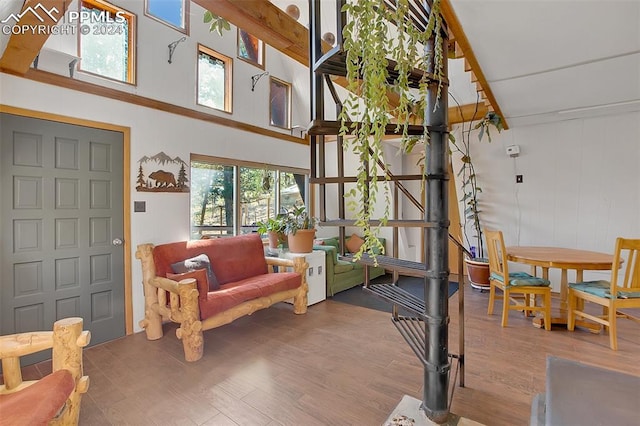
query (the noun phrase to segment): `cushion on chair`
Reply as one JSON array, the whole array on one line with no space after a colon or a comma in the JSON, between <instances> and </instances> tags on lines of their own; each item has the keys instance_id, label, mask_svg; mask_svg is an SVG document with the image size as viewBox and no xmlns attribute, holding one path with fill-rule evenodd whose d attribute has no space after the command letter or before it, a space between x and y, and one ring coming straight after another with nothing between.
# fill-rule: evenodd
<instances>
[{"instance_id":1,"label":"cushion on chair","mask_svg":"<svg viewBox=\"0 0 640 426\"><path fill-rule=\"evenodd\" d=\"M533 276L525 272L514 272L509 274L509 286L550 286L550 281L545 279ZM492 271L491 278L498 281L503 282L503 276Z\"/></svg>"},{"instance_id":2,"label":"cushion on chair","mask_svg":"<svg viewBox=\"0 0 640 426\"><path fill-rule=\"evenodd\" d=\"M598 280L596 281L591 281L576 283L569 283L569 287L575 290L594 295L598 297L611 298L611 282L604 280ZM623 298L640 298L640 292L636 291L619 291L616 297Z\"/></svg>"},{"instance_id":3,"label":"cushion on chair","mask_svg":"<svg viewBox=\"0 0 640 426\"><path fill-rule=\"evenodd\" d=\"M354 263L349 261L339 260L335 264L334 268L334 272L337 274L344 273L350 271L354 269Z\"/></svg>"},{"instance_id":4,"label":"cushion on chair","mask_svg":"<svg viewBox=\"0 0 640 426\"><path fill-rule=\"evenodd\" d=\"M352 253L357 253L365 242L365 241L356 234L354 233L346 240L345 244L347 249Z\"/></svg>"},{"instance_id":5,"label":"cushion on chair","mask_svg":"<svg viewBox=\"0 0 640 426\"><path fill-rule=\"evenodd\" d=\"M72 374L67 370L62 369L55 372L19 391L9 394L0 395L0 423L8 425L44 425L54 418L63 407L74 389L75 384Z\"/></svg>"},{"instance_id":6,"label":"cushion on chair","mask_svg":"<svg viewBox=\"0 0 640 426\"><path fill-rule=\"evenodd\" d=\"M210 290L215 290L219 288L220 284L217 279L217 278L212 269L209 257L205 254L200 254L200 255L187 259L171 264L171 267L174 273L180 274L190 272L201 269L205 269L207 272L208 283Z\"/></svg>"}]
</instances>

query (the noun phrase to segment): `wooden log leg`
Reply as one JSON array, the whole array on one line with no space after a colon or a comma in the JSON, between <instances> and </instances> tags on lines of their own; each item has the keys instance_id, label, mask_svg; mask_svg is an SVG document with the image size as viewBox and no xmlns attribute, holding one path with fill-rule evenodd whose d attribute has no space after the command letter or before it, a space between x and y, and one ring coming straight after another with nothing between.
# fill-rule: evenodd
<instances>
[{"instance_id":1,"label":"wooden log leg","mask_svg":"<svg viewBox=\"0 0 640 426\"><path fill-rule=\"evenodd\" d=\"M308 298L308 285L305 279L300 289L294 298L294 314L304 314L307 312Z\"/></svg>"},{"instance_id":2,"label":"wooden log leg","mask_svg":"<svg viewBox=\"0 0 640 426\"><path fill-rule=\"evenodd\" d=\"M303 257L297 257L293 259L294 263L294 271L301 274L302 280L302 284L299 291L295 297L294 295L294 314L304 314L307 312L308 296L307 270L309 265Z\"/></svg>"},{"instance_id":3,"label":"wooden log leg","mask_svg":"<svg viewBox=\"0 0 640 426\"><path fill-rule=\"evenodd\" d=\"M17 357L11 357L3 358L1 362L2 366L3 377L4 385L6 390L11 390L16 388L22 384L23 380L21 372L20 362L20 358L16 356Z\"/></svg>"},{"instance_id":4,"label":"wooden log leg","mask_svg":"<svg viewBox=\"0 0 640 426\"><path fill-rule=\"evenodd\" d=\"M198 292L195 279L188 279L180 282L179 294L180 296L180 309L179 318L173 319L180 323L180 327L176 331L177 337L182 340L186 361L191 362L201 359L203 355L203 336L198 303Z\"/></svg>"},{"instance_id":5,"label":"wooden log leg","mask_svg":"<svg viewBox=\"0 0 640 426\"><path fill-rule=\"evenodd\" d=\"M143 279L143 284L145 303L145 318L139 322L139 326L144 329L148 340L155 340L160 339L163 335L162 322L162 318L158 311L158 290L148 281L154 277L156 273L152 254L153 244L142 244L138 246L136 253L136 258L140 260L142 265Z\"/></svg>"},{"instance_id":6,"label":"wooden log leg","mask_svg":"<svg viewBox=\"0 0 640 426\"><path fill-rule=\"evenodd\" d=\"M87 392L89 385L89 377L83 375L83 361L82 348L88 345L90 340L90 332L82 330L83 324L82 318L73 317L60 320L54 323L53 337L52 368L53 372L63 369L70 371L75 382L75 388L71 395L67 401L65 411L55 421L60 424L78 424L81 401L82 394Z\"/></svg>"},{"instance_id":7,"label":"wooden log leg","mask_svg":"<svg viewBox=\"0 0 640 426\"><path fill-rule=\"evenodd\" d=\"M177 337L183 341L183 348L185 355L185 360L189 362L197 361L203 357L203 341L202 324L199 320L195 322L186 322L180 325L182 326L176 330Z\"/></svg>"}]
</instances>

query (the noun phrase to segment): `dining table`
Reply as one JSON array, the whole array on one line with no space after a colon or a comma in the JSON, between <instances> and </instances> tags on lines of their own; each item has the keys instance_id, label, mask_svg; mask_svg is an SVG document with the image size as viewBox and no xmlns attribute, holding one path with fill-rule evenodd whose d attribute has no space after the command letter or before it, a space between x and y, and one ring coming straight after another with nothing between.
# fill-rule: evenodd
<instances>
[{"instance_id":1,"label":"dining table","mask_svg":"<svg viewBox=\"0 0 640 426\"><path fill-rule=\"evenodd\" d=\"M583 271L604 270L611 270L614 258L613 254L570 248L530 246L507 246L507 260L531 266L531 274L537 277L537 269L541 267L541 277L549 280L549 269L560 269L561 273L559 298L560 296L560 311L552 309L552 324L567 324L567 319L569 270L575 270L575 282L583 282ZM600 332L600 325L577 320L576 324L583 326L595 332ZM544 327L544 318L536 317L533 324L537 327Z\"/></svg>"}]
</instances>

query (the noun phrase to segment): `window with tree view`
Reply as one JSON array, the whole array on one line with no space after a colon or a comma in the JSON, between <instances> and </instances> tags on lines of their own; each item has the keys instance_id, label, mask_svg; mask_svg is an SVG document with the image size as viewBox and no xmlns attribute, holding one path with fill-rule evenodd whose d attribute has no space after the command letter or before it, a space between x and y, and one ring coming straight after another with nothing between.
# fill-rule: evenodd
<instances>
[{"instance_id":1,"label":"window with tree view","mask_svg":"<svg viewBox=\"0 0 640 426\"><path fill-rule=\"evenodd\" d=\"M289 211L294 206L304 205L308 184L307 176L303 170L285 169L263 164L254 164L226 159L196 156L199 158L191 160L191 217L192 239L198 239L205 237L220 237L255 232L258 222L274 217L277 213Z\"/></svg>"},{"instance_id":2,"label":"window with tree view","mask_svg":"<svg viewBox=\"0 0 640 426\"><path fill-rule=\"evenodd\" d=\"M232 59L199 44L198 59L198 72L197 103L206 106L227 112L231 112Z\"/></svg>"},{"instance_id":3,"label":"window with tree view","mask_svg":"<svg viewBox=\"0 0 640 426\"><path fill-rule=\"evenodd\" d=\"M135 85L135 15L116 6L100 0L82 0L81 5L81 12L92 15L91 22L99 22L105 24L87 25L82 26L83 31L80 31L79 42L80 70L107 78Z\"/></svg>"}]
</instances>

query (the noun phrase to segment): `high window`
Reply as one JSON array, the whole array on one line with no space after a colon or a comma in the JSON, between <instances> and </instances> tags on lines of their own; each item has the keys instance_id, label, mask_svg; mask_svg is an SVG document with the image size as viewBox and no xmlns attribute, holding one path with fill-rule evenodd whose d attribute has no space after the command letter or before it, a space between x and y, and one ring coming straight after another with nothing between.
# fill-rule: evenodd
<instances>
[{"instance_id":1,"label":"high window","mask_svg":"<svg viewBox=\"0 0 640 426\"><path fill-rule=\"evenodd\" d=\"M188 32L189 20L189 1L185 0L145 0L145 14L172 27L177 30L186 34Z\"/></svg>"},{"instance_id":2,"label":"high window","mask_svg":"<svg viewBox=\"0 0 640 426\"><path fill-rule=\"evenodd\" d=\"M274 77L270 77L270 125L287 129L291 129L291 84L288 83Z\"/></svg>"},{"instance_id":3,"label":"high window","mask_svg":"<svg viewBox=\"0 0 640 426\"><path fill-rule=\"evenodd\" d=\"M81 11L88 15L80 22L79 41L80 70L107 78L135 85L135 34L136 16L121 8L100 0L82 0L80 4Z\"/></svg>"},{"instance_id":4,"label":"high window","mask_svg":"<svg viewBox=\"0 0 640 426\"><path fill-rule=\"evenodd\" d=\"M204 46L198 45L198 74L197 97L197 103L206 106L227 112L232 112L231 90L232 84L232 59Z\"/></svg>"},{"instance_id":5,"label":"high window","mask_svg":"<svg viewBox=\"0 0 640 426\"><path fill-rule=\"evenodd\" d=\"M273 217L280 212L285 212L296 206L304 205L308 189L308 174L303 170L229 159L195 155L191 155L191 227L193 239L199 239L204 236L213 237L222 237L255 232L256 223Z\"/></svg>"}]
</instances>

